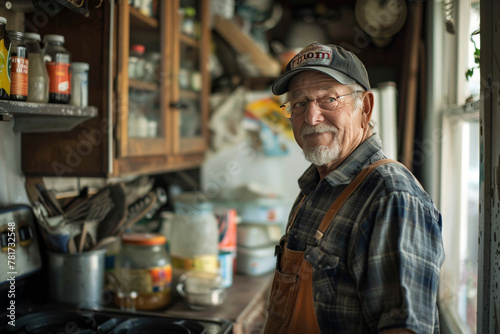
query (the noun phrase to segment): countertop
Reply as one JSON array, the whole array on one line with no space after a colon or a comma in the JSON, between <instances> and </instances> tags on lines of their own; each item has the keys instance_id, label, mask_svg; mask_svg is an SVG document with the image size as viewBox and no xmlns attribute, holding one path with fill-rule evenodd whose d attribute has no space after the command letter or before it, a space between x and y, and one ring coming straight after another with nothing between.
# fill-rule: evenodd
<instances>
[{"instance_id":1,"label":"countertop","mask_svg":"<svg viewBox=\"0 0 500 334\"><path fill-rule=\"evenodd\" d=\"M165 311L165 315L179 317L200 317L226 319L233 322L233 333L237 334L242 333L260 333L266 317L266 309L267 301L274 272L259 276L250 276L238 274L234 276L232 286L227 289L227 295L223 304L206 310L196 311L190 309L185 299L179 299L170 307Z\"/></svg>"}]
</instances>

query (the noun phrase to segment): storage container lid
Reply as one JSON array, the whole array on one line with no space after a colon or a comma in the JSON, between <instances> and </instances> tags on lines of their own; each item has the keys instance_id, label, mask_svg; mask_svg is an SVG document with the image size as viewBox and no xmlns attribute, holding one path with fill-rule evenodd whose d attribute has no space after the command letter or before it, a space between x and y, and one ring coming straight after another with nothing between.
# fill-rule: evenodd
<instances>
[{"instance_id":1,"label":"storage container lid","mask_svg":"<svg viewBox=\"0 0 500 334\"><path fill-rule=\"evenodd\" d=\"M36 33L25 33L25 36L23 36L27 39L32 39L37 41L41 41L41 39L40 34Z\"/></svg>"},{"instance_id":2,"label":"storage container lid","mask_svg":"<svg viewBox=\"0 0 500 334\"><path fill-rule=\"evenodd\" d=\"M122 244L133 245L145 246L162 245L166 243L166 239L163 235L151 233L127 233L122 236Z\"/></svg>"},{"instance_id":3,"label":"storage container lid","mask_svg":"<svg viewBox=\"0 0 500 334\"><path fill-rule=\"evenodd\" d=\"M65 41L65 40L64 36L60 35L53 34L49 34L44 36L44 42L57 42L64 43Z\"/></svg>"},{"instance_id":4,"label":"storage container lid","mask_svg":"<svg viewBox=\"0 0 500 334\"><path fill-rule=\"evenodd\" d=\"M88 71L89 69L89 65L88 63L78 62L73 62L71 63L72 71L81 72Z\"/></svg>"}]
</instances>

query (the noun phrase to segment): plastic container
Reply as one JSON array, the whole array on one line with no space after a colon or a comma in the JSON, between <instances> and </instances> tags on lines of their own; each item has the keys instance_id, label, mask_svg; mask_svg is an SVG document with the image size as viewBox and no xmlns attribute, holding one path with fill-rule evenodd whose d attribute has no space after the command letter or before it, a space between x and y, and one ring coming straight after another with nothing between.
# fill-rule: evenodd
<instances>
[{"instance_id":1,"label":"plastic container","mask_svg":"<svg viewBox=\"0 0 500 334\"><path fill-rule=\"evenodd\" d=\"M275 249L275 244L271 244L263 247L252 248L242 247L238 246L237 251L236 262L237 268L237 272L248 275L259 275L270 272L276 268L276 259L274 255Z\"/></svg>"},{"instance_id":2,"label":"plastic container","mask_svg":"<svg viewBox=\"0 0 500 334\"><path fill-rule=\"evenodd\" d=\"M172 268L168 254L165 246L166 240L164 236L158 234L142 233L129 233L122 236L121 249L118 255L115 259L114 280L114 284L116 289L115 304L124 310L133 310L137 309L144 310L158 309L169 304L171 299Z\"/></svg>"},{"instance_id":3,"label":"plastic container","mask_svg":"<svg viewBox=\"0 0 500 334\"><path fill-rule=\"evenodd\" d=\"M34 102L47 103L49 100L49 79L41 48L40 47L41 38L39 34L35 33L25 33L25 43L28 48L29 69L28 76L28 93L27 102Z\"/></svg>"},{"instance_id":4,"label":"plastic container","mask_svg":"<svg viewBox=\"0 0 500 334\"><path fill-rule=\"evenodd\" d=\"M11 100L20 101L26 101L28 94L28 74L29 70L28 51L27 46L23 43L24 33L19 31L14 31L12 30L7 32L11 42L10 51L10 76L11 80L10 97Z\"/></svg>"},{"instance_id":5,"label":"plastic container","mask_svg":"<svg viewBox=\"0 0 500 334\"><path fill-rule=\"evenodd\" d=\"M281 225L275 224L266 225L262 224L242 223L238 225L237 234L237 240L238 246L251 247L262 247L268 245L272 243L277 244L282 236L283 228Z\"/></svg>"},{"instance_id":6,"label":"plastic container","mask_svg":"<svg viewBox=\"0 0 500 334\"><path fill-rule=\"evenodd\" d=\"M64 48L65 36L52 34L44 36L44 58L49 78L49 103L61 103L66 104L70 102L71 82L70 78L71 74L71 54Z\"/></svg>"},{"instance_id":7,"label":"plastic container","mask_svg":"<svg viewBox=\"0 0 500 334\"><path fill-rule=\"evenodd\" d=\"M9 48L10 42L6 30L7 19L4 17L0 17L0 99L4 100L9 99L10 95L10 79L8 71L8 66Z\"/></svg>"},{"instance_id":8,"label":"plastic container","mask_svg":"<svg viewBox=\"0 0 500 334\"><path fill-rule=\"evenodd\" d=\"M71 82L72 90L70 100L70 104L77 106L84 107L88 106L88 78L89 64L80 62L73 62L71 66L72 72L71 78Z\"/></svg>"}]
</instances>

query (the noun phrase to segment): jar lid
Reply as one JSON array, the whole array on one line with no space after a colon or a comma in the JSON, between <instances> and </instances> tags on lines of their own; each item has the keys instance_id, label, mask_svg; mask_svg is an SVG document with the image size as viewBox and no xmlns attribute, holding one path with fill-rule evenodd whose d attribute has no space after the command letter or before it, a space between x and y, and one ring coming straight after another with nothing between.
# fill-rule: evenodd
<instances>
[{"instance_id":1,"label":"jar lid","mask_svg":"<svg viewBox=\"0 0 500 334\"><path fill-rule=\"evenodd\" d=\"M72 61L71 66L72 71L76 71L81 72L90 70L89 69L89 65L88 63L78 62L73 62Z\"/></svg>"},{"instance_id":2,"label":"jar lid","mask_svg":"<svg viewBox=\"0 0 500 334\"><path fill-rule=\"evenodd\" d=\"M44 36L44 42L57 42L64 43L65 41L65 40L64 36L60 35L53 34L49 34Z\"/></svg>"},{"instance_id":3,"label":"jar lid","mask_svg":"<svg viewBox=\"0 0 500 334\"><path fill-rule=\"evenodd\" d=\"M163 235L151 233L127 233L122 236L122 244L133 245L145 246L162 245L166 243L166 239Z\"/></svg>"},{"instance_id":4,"label":"jar lid","mask_svg":"<svg viewBox=\"0 0 500 334\"><path fill-rule=\"evenodd\" d=\"M141 54L145 52L145 46L140 44L135 44L131 46L131 51L133 51Z\"/></svg>"},{"instance_id":5,"label":"jar lid","mask_svg":"<svg viewBox=\"0 0 500 334\"><path fill-rule=\"evenodd\" d=\"M20 31L11 30L7 30L7 36L8 34L9 38L18 39L22 40L24 36L24 33Z\"/></svg>"},{"instance_id":6,"label":"jar lid","mask_svg":"<svg viewBox=\"0 0 500 334\"><path fill-rule=\"evenodd\" d=\"M7 19L4 17L0 17L0 23L3 24L7 24Z\"/></svg>"},{"instance_id":7,"label":"jar lid","mask_svg":"<svg viewBox=\"0 0 500 334\"><path fill-rule=\"evenodd\" d=\"M27 39L32 39L37 41L41 41L41 37L40 34L36 33L25 33L24 37Z\"/></svg>"}]
</instances>

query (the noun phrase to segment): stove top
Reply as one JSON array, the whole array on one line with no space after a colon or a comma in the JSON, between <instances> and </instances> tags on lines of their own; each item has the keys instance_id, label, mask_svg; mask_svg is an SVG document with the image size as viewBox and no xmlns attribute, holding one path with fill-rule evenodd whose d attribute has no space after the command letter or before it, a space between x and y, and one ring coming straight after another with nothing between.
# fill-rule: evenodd
<instances>
[{"instance_id":1,"label":"stove top","mask_svg":"<svg viewBox=\"0 0 500 334\"><path fill-rule=\"evenodd\" d=\"M113 310L49 310L30 313L16 319L14 327L7 324L6 329L7 333L27 333L50 334L70 333L75 334L129 334L184 333L225 334L231 332L232 328L231 322L219 319L184 319L166 316L159 314L143 312L136 312L132 313Z\"/></svg>"}]
</instances>

